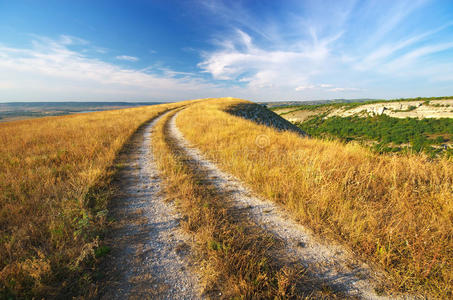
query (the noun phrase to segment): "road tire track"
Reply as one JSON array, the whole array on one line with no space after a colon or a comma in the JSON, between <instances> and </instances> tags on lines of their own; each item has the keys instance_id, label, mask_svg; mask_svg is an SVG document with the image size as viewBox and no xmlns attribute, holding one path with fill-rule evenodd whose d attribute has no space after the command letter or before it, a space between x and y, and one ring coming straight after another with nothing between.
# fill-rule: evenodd
<instances>
[{"instance_id":1,"label":"road tire track","mask_svg":"<svg viewBox=\"0 0 453 300\"><path fill-rule=\"evenodd\" d=\"M189 235L183 232L179 225L181 217L172 203L165 202L162 193L162 184L154 158L151 146L151 131L162 115L142 127L134 136L126 154L122 154L120 161L124 164L115 180L115 186L119 188L119 195L112 200L110 209L111 215L115 220L114 227L107 237L106 242L112 248L111 252L105 260L103 268L107 273L100 290L100 299L200 299L199 278L193 270L190 254L191 250Z\"/></svg>"},{"instance_id":2,"label":"road tire track","mask_svg":"<svg viewBox=\"0 0 453 300\"><path fill-rule=\"evenodd\" d=\"M291 261L301 264L308 269L309 275L321 280L338 291L352 297L358 297L364 299L393 299L401 297L381 296L375 292L382 275L374 271L367 265L355 259L353 255L339 245L329 244L318 239L306 228L292 220L289 214L270 201L256 197L235 177L222 171L212 162L207 159L193 146L186 140L176 125L177 112L169 121L169 134L195 163L206 172L207 179L216 186L220 192L228 194L232 205L235 209L242 211L246 210L250 219L257 225L284 242L284 248L280 255Z\"/></svg>"}]
</instances>

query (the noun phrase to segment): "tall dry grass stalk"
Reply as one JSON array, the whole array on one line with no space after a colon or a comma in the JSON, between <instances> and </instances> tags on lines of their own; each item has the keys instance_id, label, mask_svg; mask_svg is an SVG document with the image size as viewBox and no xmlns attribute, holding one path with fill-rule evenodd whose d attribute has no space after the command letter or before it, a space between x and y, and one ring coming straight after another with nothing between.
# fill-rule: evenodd
<instances>
[{"instance_id":1,"label":"tall dry grass stalk","mask_svg":"<svg viewBox=\"0 0 453 300\"><path fill-rule=\"evenodd\" d=\"M90 274L83 271L84 262L93 258L93 251L98 245L98 238L102 233L107 212L106 207L110 192L108 184L114 171L113 165L116 155L141 124L170 108L185 104L180 103L83 114L0 123L0 297L18 296L26 298L78 293L78 289L88 286L91 281Z\"/></svg>"},{"instance_id":2,"label":"tall dry grass stalk","mask_svg":"<svg viewBox=\"0 0 453 300\"><path fill-rule=\"evenodd\" d=\"M395 291L418 292L442 298L453 297L453 161L445 159L432 160L422 155L395 156L374 154L359 146L315 139L302 138L294 133L278 131L229 114L223 111L229 106L245 102L237 99L219 99L193 105L181 112L177 120L178 126L188 140L199 148L222 168L238 177L257 193L279 203L290 211L297 220L326 237L330 237L347 245L358 255L386 270L389 277L389 288Z\"/></svg>"}]
</instances>

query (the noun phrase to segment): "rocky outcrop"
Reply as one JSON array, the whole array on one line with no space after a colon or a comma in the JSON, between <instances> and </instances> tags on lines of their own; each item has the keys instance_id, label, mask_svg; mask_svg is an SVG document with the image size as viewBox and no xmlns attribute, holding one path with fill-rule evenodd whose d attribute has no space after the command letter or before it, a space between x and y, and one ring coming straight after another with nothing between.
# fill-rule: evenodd
<instances>
[{"instance_id":1,"label":"rocky outcrop","mask_svg":"<svg viewBox=\"0 0 453 300\"><path fill-rule=\"evenodd\" d=\"M257 123L272 127L281 131L291 131L299 134L302 136L308 136L306 133L296 126L292 124L288 121L271 111L261 105L253 103L242 103L235 105L231 106L225 111L231 114L237 116L253 121Z\"/></svg>"},{"instance_id":2,"label":"rocky outcrop","mask_svg":"<svg viewBox=\"0 0 453 300\"><path fill-rule=\"evenodd\" d=\"M446 99L444 100L434 100L429 102L423 101L386 102L361 105L351 109L339 108L329 113L328 117L337 116L345 117L356 116L366 117L367 116L386 115L397 118L404 118L408 117L421 119L426 118L453 118L453 99ZM287 116L291 118L291 115Z\"/></svg>"}]
</instances>

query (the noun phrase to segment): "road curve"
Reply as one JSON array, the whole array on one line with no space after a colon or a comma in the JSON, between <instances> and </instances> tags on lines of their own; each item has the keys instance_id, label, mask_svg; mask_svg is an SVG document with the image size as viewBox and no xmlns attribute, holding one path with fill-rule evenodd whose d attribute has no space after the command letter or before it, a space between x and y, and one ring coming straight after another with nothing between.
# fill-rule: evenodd
<instances>
[{"instance_id":1,"label":"road curve","mask_svg":"<svg viewBox=\"0 0 453 300\"><path fill-rule=\"evenodd\" d=\"M328 285L352 297L358 297L364 299L394 299L399 297L383 296L377 295L375 289L379 281L378 276L369 266L354 259L353 255L339 245L329 244L315 237L308 229L294 221L288 214L272 202L255 196L235 177L220 170L215 164L204 157L201 152L188 142L176 125L176 120L178 112L170 119L169 128L170 134L179 145L198 166L206 171L207 177L219 190L230 195L232 205L239 210L247 210L249 218L266 231L283 241L285 245L281 255L292 261L299 262L307 268L310 275L320 279Z\"/></svg>"},{"instance_id":2,"label":"road curve","mask_svg":"<svg viewBox=\"0 0 453 300\"><path fill-rule=\"evenodd\" d=\"M155 125L163 115L142 127L134 136L127 153L122 155L121 161L123 165L115 181L115 186L119 188L119 195L113 200L110 208L111 214L115 221L114 227L105 240L112 249L103 266L106 272L106 276L100 292L100 299L200 299L199 279L194 271L190 261L190 237L181 230L179 224L180 216L172 203L165 201L162 192L162 184L153 155L151 139L151 133Z\"/></svg>"}]
</instances>

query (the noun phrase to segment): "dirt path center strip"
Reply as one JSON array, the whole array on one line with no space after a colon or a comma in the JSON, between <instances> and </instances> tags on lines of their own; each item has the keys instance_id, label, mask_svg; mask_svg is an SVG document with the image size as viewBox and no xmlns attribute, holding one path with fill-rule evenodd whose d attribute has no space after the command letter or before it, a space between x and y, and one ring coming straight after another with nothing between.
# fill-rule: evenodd
<instances>
[{"instance_id":1,"label":"dirt path center strip","mask_svg":"<svg viewBox=\"0 0 453 300\"><path fill-rule=\"evenodd\" d=\"M109 235L108 243L112 249L105 266L107 272L106 280L101 299L200 299L199 292L198 277L190 268L189 250L190 237L179 228L180 216L172 203L165 202L161 193L162 184L152 152L151 133L155 125L163 115L150 122L136 133L128 151L123 156L121 160L124 165L119 172L116 183L120 190L119 196L113 200L111 209L112 215L116 221L114 229ZM177 251L184 248L188 251Z\"/></svg>"}]
</instances>

